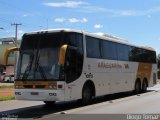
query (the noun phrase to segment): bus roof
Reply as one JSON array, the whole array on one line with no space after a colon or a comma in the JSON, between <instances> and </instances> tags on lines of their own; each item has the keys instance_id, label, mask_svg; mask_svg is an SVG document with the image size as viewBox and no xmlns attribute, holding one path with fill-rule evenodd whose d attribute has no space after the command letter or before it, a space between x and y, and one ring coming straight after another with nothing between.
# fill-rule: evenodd
<instances>
[{"instance_id":1,"label":"bus roof","mask_svg":"<svg viewBox=\"0 0 160 120\"><path fill-rule=\"evenodd\" d=\"M25 35L32 34L36 34L41 33L41 34L45 33L60 32L74 32L83 34L93 37L101 39L115 42L128 45L141 48L153 51L155 51L155 49L151 47L147 46L139 46L129 43L127 39L126 41L126 39L111 35L99 32L97 33L93 33L80 30L72 29L60 28L62 29L50 29L44 30L34 31L29 33L25 33Z\"/></svg>"}]
</instances>

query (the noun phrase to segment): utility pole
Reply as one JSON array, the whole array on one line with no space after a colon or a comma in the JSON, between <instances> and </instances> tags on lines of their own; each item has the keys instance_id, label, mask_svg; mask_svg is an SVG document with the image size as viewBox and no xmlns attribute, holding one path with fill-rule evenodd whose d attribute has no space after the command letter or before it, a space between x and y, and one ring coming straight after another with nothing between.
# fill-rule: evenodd
<instances>
[{"instance_id":1,"label":"utility pole","mask_svg":"<svg viewBox=\"0 0 160 120\"><path fill-rule=\"evenodd\" d=\"M19 23L12 23L11 26L15 26L15 41L16 47L18 45L17 42L18 29L18 26L23 24Z\"/></svg>"},{"instance_id":2,"label":"utility pole","mask_svg":"<svg viewBox=\"0 0 160 120\"><path fill-rule=\"evenodd\" d=\"M4 30L4 28L2 27L0 27L0 30Z\"/></svg>"}]
</instances>

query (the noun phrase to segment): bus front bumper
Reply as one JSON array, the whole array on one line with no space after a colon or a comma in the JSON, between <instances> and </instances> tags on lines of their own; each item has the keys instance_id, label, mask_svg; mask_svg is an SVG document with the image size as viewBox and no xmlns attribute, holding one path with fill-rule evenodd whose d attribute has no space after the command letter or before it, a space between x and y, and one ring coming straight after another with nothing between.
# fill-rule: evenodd
<instances>
[{"instance_id":1,"label":"bus front bumper","mask_svg":"<svg viewBox=\"0 0 160 120\"><path fill-rule=\"evenodd\" d=\"M15 89L15 96L17 100L27 100L42 101L64 101L64 90L43 90L35 89L37 90L33 89L35 90L31 89Z\"/></svg>"}]
</instances>

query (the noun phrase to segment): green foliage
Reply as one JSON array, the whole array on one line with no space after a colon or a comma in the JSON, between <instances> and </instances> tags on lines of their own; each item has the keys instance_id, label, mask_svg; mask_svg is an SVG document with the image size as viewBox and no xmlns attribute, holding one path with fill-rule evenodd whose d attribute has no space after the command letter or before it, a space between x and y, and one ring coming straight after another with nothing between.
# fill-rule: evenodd
<instances>
[{"instance_id":1,"label":"green foliage","mask_svg":"<svg viewBox=\"0 0 160 120\"><path fill-rule=\"evenodd\" d=\"M14 88L14 85L9 86L3 85L1 86L0 84L0 88Z\"/></svg>"},{"instance_id":2,"label":"green foliage","mask_svg":"<svg viewBox=\"0 0 160 120\"><path fill-rule=\"evenodd\" d=\"M14 100L15 98L15 96L2 96L4 97L0 97L0 101L1 101Z\"/></svg>"},{"instance_id":3,"label":"green foliage","mask_svg":"<svg viewBox=\"0 0 160 120\"><path fill-rule=\"evenodd\" d=\"M158 76L158 79L160 79L160 70L159 68L157 72Z\"/></svg>"},{"instance_id":4,"label":"green foliage","mask_svg":"<svg viewBox=\"0 0 160 120\"><path fill-rule=\"evenodd\" d=\"M160 53L159 55L158 53L157 58L158 69L160 69Z\"/></svg>"}]
</instances>

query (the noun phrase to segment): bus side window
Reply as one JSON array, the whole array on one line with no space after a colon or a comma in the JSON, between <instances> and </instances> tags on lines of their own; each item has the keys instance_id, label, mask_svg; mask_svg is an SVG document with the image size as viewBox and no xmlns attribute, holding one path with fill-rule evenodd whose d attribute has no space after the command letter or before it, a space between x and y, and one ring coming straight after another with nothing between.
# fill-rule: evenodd
<instances>
[{"instance_id":1,"label":"bus side window","mask_svg":"<svg viewBox=\"0 0 160 120\"><path fill-rule=\"evenodd\" d=\"M102 40L101 43L101 54L103 59L116 60L117 60L117 44L113 42Z\"/></svg>"},{"instance_id":2,"label":"bus side window","mask_svg":"<svg viewBox=\"0 0 160 120\"><path fill-rule=\"evenodd\" d=\"M86 36L86 45L87 57L90 58L101 58L100 49L100 40L89 36Z\"/></svg>"},{"instance_id":3,"label":"bus side window","mask_svg":"<svg viewBox=\"0 0 160 120\"><path fill-rule=\"evenodd\" d=\"M126 45L121 44L117 44L117 51L118 55L117 53L118 57L118 60L127 61L129 60L129 47Z\"/></svg>"}]
</instances>

